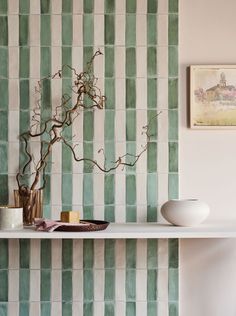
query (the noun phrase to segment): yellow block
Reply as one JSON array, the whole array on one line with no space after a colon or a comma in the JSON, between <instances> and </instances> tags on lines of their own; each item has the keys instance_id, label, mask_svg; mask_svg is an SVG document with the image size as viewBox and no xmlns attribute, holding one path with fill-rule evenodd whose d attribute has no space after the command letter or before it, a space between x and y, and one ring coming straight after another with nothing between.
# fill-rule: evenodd
<instances>
[{"instance_id":1,"label":"yellow block","mask_svg":"<svg viewBox=\"0 0 236 316\"><path fill-rule=\"evenodd\" d=\"M61 220L62 222L73 223L78 223L80 222L80 218L79 213L78 211L65 211L61 212Z\"/></svg>"}]
</instances>

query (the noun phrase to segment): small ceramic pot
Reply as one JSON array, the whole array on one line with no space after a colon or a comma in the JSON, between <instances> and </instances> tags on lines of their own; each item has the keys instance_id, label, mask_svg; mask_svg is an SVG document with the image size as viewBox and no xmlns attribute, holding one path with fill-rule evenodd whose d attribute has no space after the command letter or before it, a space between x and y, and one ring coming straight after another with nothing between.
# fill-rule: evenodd
<instances>
[{"instance_id":1,"label":"small ceramic pot","mask_svg":"<svg viewBox=\"0 0 236 316\"><path fill-rule=\"evenodd\" d=\"M197 199L187 199L179 200L170 200L163 204L161 208L161 213L164 218L170 223L174 225L181 226L189 226L189 227L198 225L206 219L209 214L209 207L206 203L201 201Z\"/></svg>"},{"instance_id":2,"label":"small ceramic pot","mask_svg":"<svg viewBox=\"0 0 236 316\"><path fill-rule=\"evenodd\" d=\"M0 206L0 230L23 229L23 209L22 207L6 206Z\"/></svg>"}]
</instances>

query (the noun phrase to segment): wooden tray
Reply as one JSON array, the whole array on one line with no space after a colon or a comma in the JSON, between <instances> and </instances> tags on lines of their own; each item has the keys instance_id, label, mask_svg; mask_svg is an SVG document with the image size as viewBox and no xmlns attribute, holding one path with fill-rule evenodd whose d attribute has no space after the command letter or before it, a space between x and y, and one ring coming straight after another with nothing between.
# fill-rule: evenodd
<instances>
[{"instance_id":1,"label":"wooden tray","mask_svg":"<svg viewBox=\"0 0 236 316\"><path fill-rule=\"evenodd\" d=\"M109 222L100 220L81 220L80 223L80 225L74 225L76 224L70 225L63 225L55 229L55 231L75 232L83 232L96 231L105 230L109 224ZM81 225L84 221L85 225Z\"/></svg>"}]
</instances>

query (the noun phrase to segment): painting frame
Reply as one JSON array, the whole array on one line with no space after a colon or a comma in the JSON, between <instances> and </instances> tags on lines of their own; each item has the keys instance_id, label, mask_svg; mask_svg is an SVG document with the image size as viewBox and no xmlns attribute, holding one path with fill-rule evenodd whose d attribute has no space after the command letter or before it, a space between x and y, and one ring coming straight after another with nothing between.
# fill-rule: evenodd
<instances>
[{"instance_id":1,"label":"painting frame","mask_svg":"<svg viewBox=\"0 0 236 316\"><path fill-rule=\"evenodd\" d=\"M190 91L189 95L190 99L190 128L195 129L236 129L236 65L190 65Z\"/></svg>"}]
</instances>

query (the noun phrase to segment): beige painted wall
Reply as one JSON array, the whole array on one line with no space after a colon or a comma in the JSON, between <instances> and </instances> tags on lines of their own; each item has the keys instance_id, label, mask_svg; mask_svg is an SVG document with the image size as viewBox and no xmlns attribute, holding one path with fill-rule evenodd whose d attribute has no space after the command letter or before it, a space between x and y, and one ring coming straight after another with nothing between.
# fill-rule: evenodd
<instances>
[{"instance_id":1,"label":"beige painted wall","mask_svg":"<svg viewBox=\"0 0 236 316\"><path fill-rule=\"evenodd\" d=\"M188 105L186 101L186 67L192 64L236 64L236 17L236 0L179 0L180 4L180 91L180 198L194 197L202 199L210 205L211 211L209 221L225 219L236 220L236 130L191 130L187 128L186 123L187 118L186 111ZM180 244L180 316L236 316L236 240L230 239L218 240L182 240Z\"/></svg>"}]
</instances>

